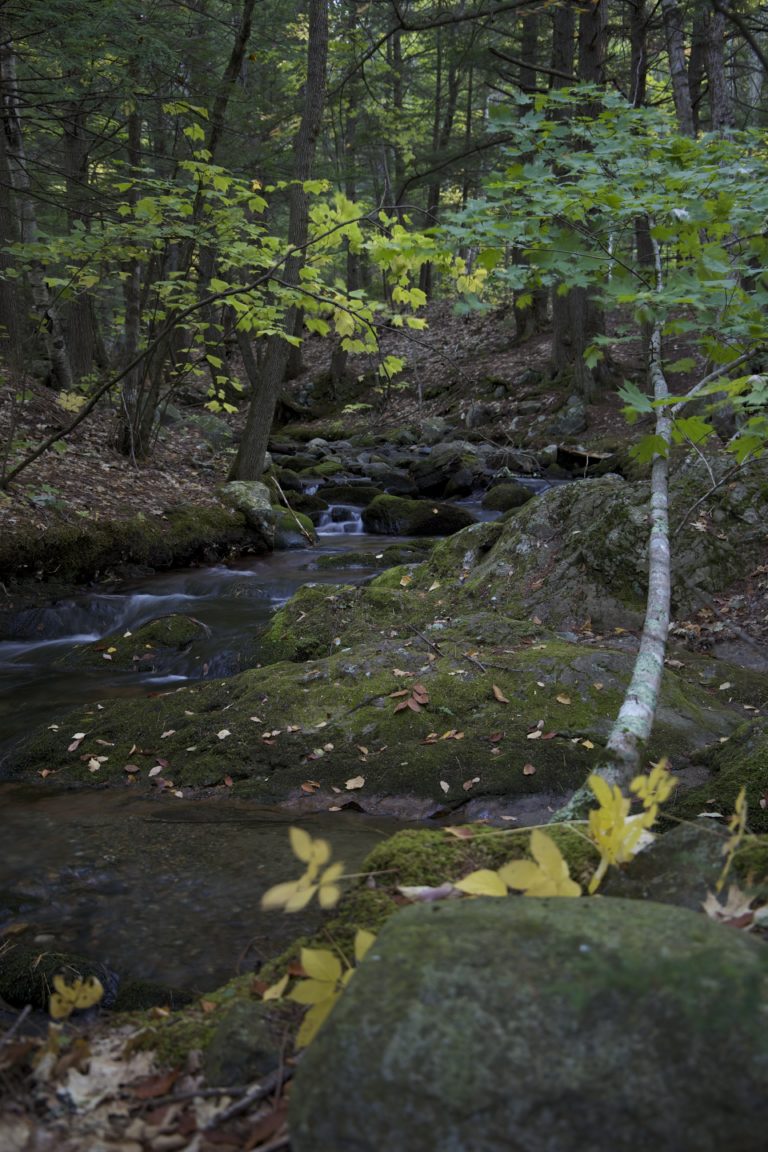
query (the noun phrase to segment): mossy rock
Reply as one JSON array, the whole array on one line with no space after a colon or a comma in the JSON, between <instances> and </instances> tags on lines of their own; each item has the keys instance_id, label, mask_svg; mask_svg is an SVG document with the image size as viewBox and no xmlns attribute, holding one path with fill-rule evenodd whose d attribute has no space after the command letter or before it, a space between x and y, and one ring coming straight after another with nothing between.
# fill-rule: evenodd
<instances>
[{"instance_id":1,"label":"mossy rock","mask_svg":"<svg viewBox=\"0 0 768 1152\"><path fill-rule=\"evenodd\" d=\"M158 1007L164 1007L176 1011L193 1003L195 998L191 992L174 988L152 981L141 981L121 982L113 1007L115 1012L128 1012L145 1011Z\"/></svg>"},{"instance_id":2,"label":"mossy rock","mask_svg":"<svg viewBox=\"0 0 768 1152\"><path fill-rule=\"evenodd\" d=\"M608 476L549 489L490 531L487 525L466 529L444 541L414 578L415 587L428 587L437 577L457 606L468 599L477 604L509 602L511 592L514 614L536 616L552 627L574 629L589 625L596 633L642 626L647 590L648 486ZM725 484L712 498L711 516L716 530L700 532L688 523L676 536L673 569L673 610L678 613L699 609L702 590L712 595L743 573L746 564L759 561L759 540L754 525L768 517L768 463L760 460L741 482ZM682 465L671 480L672 523L680 521L710 483L700 463ZM726 465L717 459L714 473L719 476Z\"/></svg>"},{"instance_id":3,"label":"mossy rock","mask_svg":"<svg viewBox=\"0 0 768 1152\"><path fill-rule=\"evenodd\" d=\"M69 984L94 978L98 979L104 991L100 1005L106 1009L115 1005L119 983L119 977L105 965L76 954L54 950L48 951L33 942L4 938L0 950L0 998L14 1007L22 1008L27 1005L47 1011L51 995L54 990L54 977L60 975Z\"/></svg>"},{"instance_id":4,"label":"mossy rock","mask_svg":"<svg viewBox=\"0 0 768 1152\"><path fill-rule=\"evenodd\" d=\"M446 881L455 882L474 870L498 868L509 861L529 858L530 829L501 830L482 825L465 825L461 837L439 830L406 829L386 840L368 855L361 870L373 874L377 884L394 890L395 886L438 886ZM568 864L571 876L585 888L599 863L599 853L580 832L562 824L549 827L547 833L557 845Z\"/></svg>"},{"instance_id":5,"label":"mossy rock","mask_svg":"<svg viewBox=\"0 0 768 1152\"><path fill-rule=\"evenodd\" d=\"M0 542L0 580L4 583L27 578L46 581L50 579L75 583L90 581L106 574L118 572L125 565L139 565L159 569L188 565L201 559L211 563L218 557L247 551L264 552L265 545L260 535L248 526L242 514L222 507L179 506L160 517L133 516L124 520L84 521L52 527L44 532L24 528L3 532Z\"/></svg>"},{"instance_id":6,"label":"mossy rock","mask_svg":"<svg viewBox=\"0 0 768 1152\"><path fill-rule=\"evenodd\" d=\"M524 1148L529 1152L634 1152L651 1147L661 1152L763 1152L768 1121L768 1035L763 1022L768 996L768 954L763 943L686 910L642 901L510 898L451 901L403 908L385 924L342 998L299 1064L290 1097L291 1143L296 1152L335 1152L345 1146L368 1152L391 1146L415 1152L475 1148L490 1152ZM339 1084L354 1084L354 1091L339 1093Z\"/></svg>"},{"instance_id":7,"label":"mossy rock","mask_svg":"<svg viewBox=\"0 0 768 1152\"><path fill-rule=\"evenodd\" d=\"M80 709L60 720L59 730L37 730L5 756L2 778L40 781L39 772L63 786L127 785L126 764L140 766L130 773L131 787L142 791L164 786L190 790L220 786L229 777L234 795L314 810L351 799L367 811L420 816L458 809L468 818L516 811L514 805L560 804L596 764L625 689L633 661L628 653L576 646L546 634L530 637L530 624L484 615L421 633L432 648L407 626L409 587L360 589L326 586L304 589L275 618L263 645L276 658L313 659L304 664L283 662L247 671L224 681L195 682L167 695L105 702L101 707ZM647 755L668 755L674 766L686 764L693 749L734 730L734 713L671 673L665 678L658 721ZM418 711L396 709L412 684L422 682L430 701ZM96 776L87 762L107 745L112 745ZM156 752L162 746L163 774L149 776ZM71 731L87 732L77 750L68 753ZM340 638L347 634L367 638L347 649ZM345 782L362 775L364 786L350 793ZM317 792L301 789L308 779L319 782ZM530 740L530 731L540 731L549 738ZM509 703L498 701L497 688Z\"/></svg>"},{"instance_id":8,"label":"mossy rock","mask_svg":"<svg viewBox=\"0 0 768 1152\"><path fill-rule=\"evenodd\" d=\"M475 519L467 510L456 505L436 503L432 501L414 500L388 495L377 497L364 509L362 519L366 531L375 534L417 536L437 536L450 535L473 523Z\"/></svg>"},{"instance_id":9,"label":"mossy rock","mask_svg":"<svg viewBox=\"0 0 768 1152\"><path fill-rule=\"evenodd\" d=\"M194 643L209 633L209 629L195 618L178 614L173 614L152 620L129 634L116 633L99 640L96 644L78 645L57 661L62 666L91 668L104 667L106 655L112 668L134 671L141 674L167 672L179 653L188 651Z\"/></svg>"},{"instance_id":10,"label":"mossy rock","mask_svg":"<svg viewBox=\"0 0 768 1152\"><path fill-rule=\"evenodd\" d=\"M274 545L275 550L288 550L312 547L317 539L314 526L309 516L295 510L279 507L274 507L275 524Z\"/></svg>"},{"instance_id":11,"label":"mossy rock","mask_svg":"<svg viewBox=\"0 0 768 1152\"><path fill-rule=\"evenodd\" d=\"M488 509L505 512L525 504L534 497L534 493L524 485L516 482L506 482L492 487L483 495L482 506Z\"/></svg>"},{"instance_id":12,"label":"mossy rock","mask_svg":"<svg viewBox=\"0 0 768 1152\"><path fill-rule=\"evenodd\" d=\"M751 831L759 833L768 832L768 808L765 803L768 792L768 733L764 720L752 726L745 726L727 742L718 746L702 759L711 774L706 784L677 796L673 796L671 810L674 815L689 819L704 811L717 811L727 818L733 813L735 802L741 788L745 786L748 809L748 824Z\"/></svg>"},{"instance_id":13,"label":"mossy rock","mask_svg":"<svg viewBox=\"0 0 768 1152\"><path fill-rule=\"evenodd\" d=\"M323 486L321 490L323 498L328 504L340 504L364 507L371 503L375 498L384 494L381 488L373 485L333 484Z\"/></svg>"},{"instance_id":14,"label":"mossy rock","mask_svg":"<svg viewBox=\"0 0 768 1152\"><path fill-rule=\"evenodd\" d=\"M300 477L303 481L310 481L314 479L322 479L336 475L344 470L344 466L341 460L337 459L326 459L312 464L308 467L301 470Z\"/></svg>"}]
</instances>

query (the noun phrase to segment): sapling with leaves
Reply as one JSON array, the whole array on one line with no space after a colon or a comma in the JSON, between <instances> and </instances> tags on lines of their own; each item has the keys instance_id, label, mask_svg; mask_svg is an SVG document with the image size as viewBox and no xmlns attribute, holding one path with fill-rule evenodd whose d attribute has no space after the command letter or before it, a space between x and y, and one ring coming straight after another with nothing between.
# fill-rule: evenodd
<instances>
[{"instance_id":1,"label":"sapling with leaves","mask_svg":"<svg viewBox=\"0 0 768 1152\"><path fill-rule=\"evenodd\" d=\"M624 789L638 772L658 705L670 616L672 560L669 521L669 460L673 443L702 456L702 445L716 435L711 411L688 411L689 402L724 397L744 418L727 446L737 466L764 449L768 427L760 406L767 390L765 376L735 374L765 338L764 312L768 300L766 215L768 211L768 160L762 138L749 133L699 140L680 135L673 118L662 110L632 107L617 94L580 86L517 100L493 110L494 129L502 128L511 138L506 166L486 186L485 195L468 206L446 231L453 239L481 246L477 261L491 273L490 285L515 292L518 307L524 306L538 287L587 288L605 311L619 316L617 331L598 334L586 351L587 361L594 366L612 345L645 340L648 392L628 380L621 391L630 419L642 413L654 418L656 428L634 447L638 460L652 462L650 489L649 577L645 622L633 674L607 743L607 757L596 773ZM703 360L715 366L682 396L673 396L667 377L692 366L665 359L664 338L685 335ZM594 793L585 785L558 817L569 818L586 813ZM653 251L652 266L634 246L637 218L645 220ZM526 257L510 264L505 257L511 250Z\"/></svg>"}]
</instances>

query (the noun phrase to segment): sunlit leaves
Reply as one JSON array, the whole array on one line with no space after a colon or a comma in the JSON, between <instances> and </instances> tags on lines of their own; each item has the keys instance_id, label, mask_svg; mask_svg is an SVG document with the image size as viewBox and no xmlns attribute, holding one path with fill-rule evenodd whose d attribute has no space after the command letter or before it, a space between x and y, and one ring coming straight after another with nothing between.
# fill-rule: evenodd
<instances>
[{"instance_id":1,"label":"sunlit leaves","mask_svg":"<svg viewBox=\"0 0 768 1152\"><path fill-rule=\"evenodd\" d=\"M301 911L316 896L321 907L327 909L335 906L342 894L337 882L343 876L344 866L340 861L325 868L331 857L331 846L326 840L312 838L304 829L290 827L289 834L292 850L298 859L307 866L305 872L297 880L284 882L267 890L262 897L261 906L264 910L282 909L287 912Z\"/></svg>"},{"instance_id":2,"label":"sunlit leaves","mask_svg":"<svg viewBox=\"0 0 768 1152\"><path fill-rule=\"evenodd\" d=\"M716 884L716 893L721 891L729 874L735 853L741 844L746 832L747 818L746 785L740 789L735 802L734 811L728 822L728 829L730 834L722 850L725 857L723 868Z\"/></svg>"},{"instance_id":3,"label":"sunlit leaves","mask_svg":"<svg viewBox=\"0 0 768 1152\"><path fill-rule=\"evenodd\" d=\"M530 848L534 861L511 861L499 869L499 875L509 888L522 890L525 896L550 897L577 897L581 895L581 887L571 879L567 863L552 838L540 830L534 829L531 835Z\"/></svg>"},{"instance_id":4,"label":"sunlit leaves","mask_svg":"<svg viewBox=\"0 0 768 1152\"><path fill-rule=\"evenodd\" d=\"M308 1008L298 1032L295 1043L297 1048L304 1048L311 1042L353 976L356 969L340 959L338 955L328 949L301 948L301 967L306 976L295 984L286 998ZM362 961L375 941L375 936L366 930L358 929L354 941L354 958L356 965ZM263 1000L282 999L291 977L286 975L263 993Z\"/></svg>"},{"instance_id":5,"label":"sunlit leaves","mask_svg":"<svg viewBox=\"0 0 768 1152\"><path fill-rule=\"evenodd\" d=\"M61 975L57 975L53 977L54 990L51 994L49 1002L49 1015L56 1020L62 1020L68 1018L74 1011L87 1009L99 1003L103 996L104 990L100 981L93 976L84 979L76 978L70 983Z\"/></svg>"},{"instance_id":6,"label":"sunlit leaves","mask_svg":"<svg viewBox=\"0 0 768 1152\"><path fill-rule=\"evenodd\" d=\"M530 849L533 861L512 861L495 870L483 869L473 872L455 883L455 888L469 895L503 897L510 888L521 891L527 897L577 897L581 895L580 885L571 879L568 866L559 849L551 837L539 829L534 829L531 834Z\"/></svg>"}]
</instances>

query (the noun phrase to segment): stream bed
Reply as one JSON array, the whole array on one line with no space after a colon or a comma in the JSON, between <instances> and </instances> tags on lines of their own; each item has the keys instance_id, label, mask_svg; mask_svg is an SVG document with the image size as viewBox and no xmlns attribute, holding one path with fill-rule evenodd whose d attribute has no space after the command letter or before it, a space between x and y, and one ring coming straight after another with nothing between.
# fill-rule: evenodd
<instances>
[{"instance_id":1,"label":"stream bed","mask_svg":"<svg viewBox=\"0 0 768 1152\"><path fill-rule=\"evenodd\" d=\"M0 931L10 924L34 924L41 947L73 950L111 965L125 979L148 979L195 990L210 990L239 971L247 971L320 921L315 908L294 917L260 911L260 895L272 884L298 876L303 868L290 851L287 829L298 818L285 811L234 799L190 801L168 796L148 798L110 790L70 791L0 783ZM402 539L362 535L358 509L333 509L319 526L319 541L314 549L276 553L223 566L173 571L30 611L18 621L14 637L0 642L0 753L32 727L58 721L69 709L88 702L161 690L163 684L217 675L217 662L245 633L257 635L277 608L306 582L361 583L382 569L373 557ZM182 653L170 674L159 677L104 667L73 670L58 662L67 651L117 631L131 630L156 617L176 613L192 615L210 630L191 667ZM403 825L351 812L300 817L303 828L332 840L334 856L354 872L375 844ZM330 558L350 550L371 555L371 562L334 566Z\"/></svg>"}]
</instances>

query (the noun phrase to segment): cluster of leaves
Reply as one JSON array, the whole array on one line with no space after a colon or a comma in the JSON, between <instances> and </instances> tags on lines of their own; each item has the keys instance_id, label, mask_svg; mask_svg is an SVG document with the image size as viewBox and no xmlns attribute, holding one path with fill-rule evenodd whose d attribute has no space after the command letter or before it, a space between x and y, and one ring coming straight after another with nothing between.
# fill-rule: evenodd
<instances>
[{"instance_id":1,"label":"cluster of leaves","mask_svg":"<svg viewBox=\"0 0 768 1152\"><path fill-rule=\"evenodd\" d=\"M768 154L762 134L747 132L695 139L680 135L668 110L632 107L617 93L581 86L532 97L524 94L492 110L493 127L505 133L507 163L485 187L484 195L470 203L443 231L452 242L478 246L478 264L489 272L491 290L515 292L518 307L529 305L535 289L585 288L599 305L624 319L620 331L595 337L585 355L590 368L602 360L607 345L637 339L638 332L659 325L663 335L686 335L709 363L723 366L764 341L768 283L768 237L763 226L768 210ZM768 428L762 409L768 390L765 376L745 375L729 384L715 379L707 391L743 410L744 421L731 449L739 459L762 448ZM674 437L677 441L698 444L714 433L711 423L700 415L675 415ZM638 224L646 227L663 260L662 277L636 244ZM625 385L624 400L633 413L652 411L653 402L631 385ZM666 365L667 372L688 371L694 364L688 360ZM647 458L667 447L648 442L639 448Z\"/></svg>"},{"instance_id":2,"label":"cluster of leaves","mask_svg":"<svg viewBox=\"0 0 768 1152\"><path fill-rule=\"evenodd\" d=\"M54 990L51 994L49 1001L49 1014L53 1020L65 1020L75 1011L82 1011L95 1006L102 1000L104 989L98 978L92 976L85 979L77 978L70 983L60 974L53 977Z\"/></svg>"},{"instance_id":3,"label":"cluster of leaves","mask_svg":"<svg viewBox=\"0 0 768 1152\"><path fill-rule=\"evenodd\" d=\"M286 996L286 990L291 980L290 972L263 993L263 1000L287 999L304 1006L309 1006L296 1037L296 1048L306 1047L312 1040L355 973L355 967L329 950L301 948L301 968L306 978L297 982ZM354 943L354 957L356 965L361 962L376 939L371 932L360 929L356 933Z\"/></svg>"}]
</instances>

